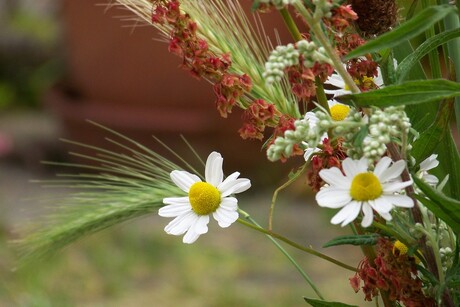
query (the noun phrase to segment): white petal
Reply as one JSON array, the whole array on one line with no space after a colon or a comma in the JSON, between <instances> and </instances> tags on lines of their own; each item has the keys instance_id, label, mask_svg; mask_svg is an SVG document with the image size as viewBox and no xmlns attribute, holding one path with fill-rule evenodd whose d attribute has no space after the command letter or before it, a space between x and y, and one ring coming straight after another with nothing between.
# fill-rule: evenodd
<instances>
[{"instance_id":1,"label":"white petal","mask_svg":"<svg viewBox=\"0 0 460 307\"><path fill-rule=\"evenodd\" d=\"M383 77L379 66L377 69L377 73L378 73L377 77L375 77L373 81L379 88L384 87L384 82Z\"/></svg>"},{"instance_id":2,"label":"white petal","mask_svg":"<svg viewBox=\"0 0 460 307\"><path fill-rule=\"evenodd\" d=\"M343 175L341 171L337 167L333 167L329 169L324 169L319 172L319 176L327 183L331 185L336 186L342 189L349 189L351 185L351 180Z\"/></svg>"},{"instance_id":3,"label":"white petal","mask_svg":"<svg viewBox=\"0 0 460 307\"><path fill-rule=\"evenodd\" d=\"M226 178L224 181L217 186L216 185L217 189L221 192L224 191L229 188L238 177L240 174L239 172L235 172L233 173L227 177Z\"/></svg>"},{"instance_id":4,"label":"white petal","mask_svg":"<svg viewBox=\"0 0 460 307\"><path fill-rule=\"evenodd\" d=\"M382 172L381 176L376 176L379 178L380 182L386 182L399 177L404 170L406 166L406 162L403 160L399 160L386 170Z\"/></svg>"},{"instance_id":5,"label":"white petal","mask_svg":"<svg viewBox=\"0 0 460 307\"><path fill-rule=\"evenodd\" d=\"M439 180L436 176L430 174L426 174L422 176L422 178L423 180L430 185L435 186L438 184Z\"/></svg>"},{"instance_id":6,"label":"white petal","mask_svg":"<svg viewBox=\"0 0 460 307\"><path fill-rule=\"evenodd\" d=\"M392 210L394 208L393 207L392 203L383 197L379 197L379 198L373 200L369 200L368 203L373 209L379 213L386 213Z\"/></svg>"},{"instance_id":7,"label":"white petal","mask_svg":"<svg viewBox=\"0 0 460 307\"><path fill-rule=\"evenodd\" d=\"M364 202L362 208L364 215L361 223L362 227L366 228L370 226L372 224L373 220L373 211L372 209L367 202Z\"/></svg>"},{"instance_id":8,"label":"white petal","mask_svg":"<svg viewBox=\"0 0 460 307\"><path fill-rule=\"evenodd\" d=\"M222 167L223 163L223 159L220 153L214 152L212 152L208 157L206 162L205 173L206 182L210 183L216 187L220 184L222 183L223 177L223 172Z\"/></svg>"},{"instance_id":9,"label":"white petal","mask_svg":"<svg viewBox=\"0 0 460 307\"><path fill-rule=\"evenodd\" d=\"M378 163L377 164L374 170L374 174L378 177L380 177L383 172L389 167L392 161L392 159L388 157L382 157Z\"/></svg>"},{"instance_id":10,"label":"white petal","mask_svg":"<svg viewBox=\"0 0 460 307\"><path fill-rule=\"evenodd\" d=\"M350 195L349 190L335 188L329 187L325 187L320 190L316 195L316 200L319 206L323 207L332 208L339 208L344 206L349 203L352 199Z\"/></svg>"},{"instance_id":11,"label":"white petal","mask_svg":"<svg viewBox=\"0 0 460 307\"><path fill-rule=\"evenodd\" d=\"M192 211L189 212L177 217L168 224L164 229L166 233L173 235L181 235L187 231L195 221L199 217Z\"/></svg>"},{"instance_id":12,"label":"white petal","mask_svg":"<svg viewBox=\"0 0 460 307\"><path fill-rule=\"evenodd\" d=\"M305 151L304 156L305 161L308 161L313 154L321 151L320 150L319 148L313 148L315 149L309 148L308 147Z\"/></svg>"},{"instance_id":13,"label":"white petal","mask_svg":"<svg viewBox=\"0 0 460 307\"><path fill-rule=\"evenodd\" d=\"M392 220L392 217L390 213L386 213L382 212L383 213L379 213L385 220L390 221Z\"/></svg>"},{"instance_id":14,"label":"white petal","mask_svg":"<svg viewBox=\"0 0 460 307\"><path fill-rule=\"evenodd\" d=\"M158 212L159 216L166 217L176 217L180 215L184 214L192 210L190 202L188 200L188 196L186 202L173 202L168 205L161 208L160 208ZM164 203L166 203L167 199L164 199ZM171 198L169 199L173 199L175 198Z\"/></svg>"},{"instance_id":15,"label":"white petal","mask_svg":"<svg viewBox=\"0 0 460 307\"><path fill-rule=\"evenodd\" d=\"M190 244L194 243L199 237L201 235L196 232L195 232L193 228L190 228L184 236L183 239L183 243Z\"/></svg>"},{"instance_id":16,"label":"white petal","mask_svg":"<svg viewBox=\"0 0 460 307\"><path fill-rule=\"evenodd\" d=\"M343 79L340 75L336 74L332 74L326 81L325 84L330 84L334 86L339 88L343 88L345 87L345 83Z\"/></svg>"},{"instance_id":17,"label":"white petal","mask_svg":"<svg viewBox=\"0 0 460 307\"><path fill-rule=\"evenodd\" d=\"M202 216L198 216L198 217L190 227L185 235L184 234L183 241L185 243L190 244L194 242L198 239L201 234L207 233L208 229L207 225L209 221L209 216L207 215L200 215Z\"/></svg>"},{"instance_id":18,"label":"white petal","mask_svg":"<svg viewBox=\"0 0 460 307\"><path fill-rule=\"evenodd\" d=\"M342 223L342 226L344 226L355 219L359 213L360 209L360 203L356 202L357 201L352 201L347 205L342 208L331 220L332 225L333 224L338 224ZM344 222L347 221L349 222Z\"/></svg>"},{"instance_id":19,"label":"white petal","mask_svg":"<svg viewBox=\"0 0 460 307\"><path fill-rule=\"evenodd\" d=\"M352 93L351 91L342 89L332 90L324 89L326 90L324 90L326 94L333 94L334 96L334 97L348 94Z\"/></svg>"},{"instance_id":20,"label":"white petal","mask_svg":"<svg viewBox=\"0 0 460 307\"><path fill-rule=\"evenodd\" d=\"M223 228L224 228L228 227L238 219L239 215L237 211L231 210L227 210L223 207L219 207L213 214L214 219L217 221L219 226Z\"/></svg>"},{"instance_id":21,"label":"white petal","mask_svg":"<svg viewBox=\"0 0 460 307\"><path fill-rule=\"evenodd\" d=\"M232 178L218 187L218 189L221 193L221 197L225 197L231 194L233 194L240 193L245 191L251 187L251 183L249 179L244 178L234 179Z\"/></svg>"},{"instance_id":22,"label":"white petal","mask_svg":"<svg viewBox=\"0 0 460 307\"><path fill-rule=\"evenodd\" d=\"M207 226L209 222L209 215L201 215L198 220L197 220L193 226L196 233L201 234L207 233L208 232L208 228Z\"/></svg>"},{"instance_id":23,"label":"white petal","mask_svg":"<svg viewBox=\"0 0 460 307\"><path fill-rule=\"evenodd\" d=\"M236 211L238 208L238 202L236 198L232 197L226 197L221 200L220 207L221 207L229 211Z\"/></svg>"},{"instance_id":24,"label":"white petal","mask_svg":"<svg viewBox=\"0 0 460 307\"><path fill-rule=\"evenodd\" d=\"M412 208L414 205L413 199L406 195L383 195L380 197L386 201L386 202L390 203L395 206L399 207L408 208Z\"/></svg>"},{"instance_id":25,"label":"white petal","mask_svg":"<svg viewBox=\"0 0 460 307\"><path fill-rule=\"evenodd\" d=\"M344 171L346 176L352 178L358 174L360 173L367 172L367 159L363 158L359 160L354 160L350 158L346 158L342 163L342 167Z\"/></svg>"},{"instance_id":26,"label":"white petal","mask_svg":"<svg viewBox=\"0 0 460 307\"><path fill-rule=\"evenodd\" d=\"M182 190L188 193L190 189L190 188L194 183L199 182L201 181L199 177L186 171L181 171L175 170L170 173L170 176L173 182Z\"/></svg>"},{"instance_id":27,"label":"white petal","mask_svg":"<svg viewBox=\"0 0 460 307\"><path fill-rule=\"evenodd\" d=\"M354 221L359 214L361 209L361 202L353 201L352 201L349 206L353 207L350 213L346 219L342 222L341 226L343 227L350 223L350 222Z\"/></svg>"},{"instance_id":28,"label":"white petal","mask_svg":"<svg viewBox=\"0 0 460 307\"><path fill-rule=\"evenodd\" d=\"M438 166L439 165L439 161L437 159L438 154L432 154L432 155L420 163L420 170L426 171L434 168Z\"/></svg>"},{"instance_id":29,"label":"white petal","mask_svg":"<svg viewBox=\"0 0 460 307\"><path fill-rule=\"evenodd\" d=\"M316 113L311 112L307 112L304 117L306 119L308 119L309 124L310 128L314 128L319 121L319 120L315 114Z\"/></svg>"},{"instance_id":30,"label":"white petal","mask_svg":"<svg viewBox=\"0 0 460 307\"><path fill-rule=\"evenodd\" d=\"M165 198L163 199L163 203L168 205L179 204L189 204L190 206L189 197L187 196L183 197L171 197Z\"/></svg>"},{"instance_id":31,"label":"white petal","mask_svg":"<svg viewBox=\"0 0 460 307\"><path fill-rule=\"evenodd\" d=\"M406 187L411 185L412 184L412 180L411 180L403 182L399 181L396 181L382 184L383 192L387 194L393 193L395 192L399 192Z\"/></svg>"}]
</instances>

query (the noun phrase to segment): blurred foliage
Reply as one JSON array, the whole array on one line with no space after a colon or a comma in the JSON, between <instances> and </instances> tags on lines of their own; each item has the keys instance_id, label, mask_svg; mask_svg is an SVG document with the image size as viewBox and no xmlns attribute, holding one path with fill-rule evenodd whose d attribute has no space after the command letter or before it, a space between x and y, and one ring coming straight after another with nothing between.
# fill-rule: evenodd
<instances>
[{"instance_id":1,"label":"blurred foliage","mask_svg":"<svg viewBox=\"0 0 460 307\"><path fill-rule=\"evenodd\" d=\"M58 20L54 14L41 14L35 11L33 7L24 6L18 1L3 5L0 20L0 108L37 107L39 103L44 90L60 76L62 72L59 58L58 37Z\"/></svg>"}]
</instances>

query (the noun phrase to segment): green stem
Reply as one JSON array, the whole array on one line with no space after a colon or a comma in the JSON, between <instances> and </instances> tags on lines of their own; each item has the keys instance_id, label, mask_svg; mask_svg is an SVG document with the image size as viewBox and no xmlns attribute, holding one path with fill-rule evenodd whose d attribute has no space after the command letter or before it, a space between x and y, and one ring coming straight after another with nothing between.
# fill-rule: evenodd
<instances>
[{"instance_id":1,"label":"green stem","mask_svg":"<svg viewBox=\"0 0 460 307\"><path fill-rule=\"evenodd\" d=\"M274 191L271 204L269 213L269 217L268 230L272 232L273 222L273 218L276 200L279 192L289 186L293 182L298 179L299 176L304 173L309 163L308 162L303 165L301 169L294 174L288 181L279 187Z\"/></svg>"},{"instance_id":2,"label":"green stem","mask_svg":"<svg viewBox=\"0 0 460 307\"><path fill-rule=\"evenodd\" d=\"M279 11L288 29L295 41L298 41L302 39L302 36L299 30L292 17L287 9L284 8L280 10Z\"/></svg>"},{"instance_id":3,"label":"green stem","mask_svg":"<svg viewBox=\"0 0 460 307\"><path fill-rule=\"evenodd\" d=\"M288 10L284 8L279 11L291 35L295 41L299 41L303 38L298 28ZM329 107L327 102L327 98L325 94L323 85L321 81L320 81L318 77L315 77L316 93L316 95L318 102L324 109L329 111Z\"/></svg>"},{"instance_id":4,"label":"green stem","mask_svg":"<svg viewBox=\"0 0 460 307\"><path fill-rule=\"evenodd\" d=\"M445 281L444 272L442 268L442 264L439 252L439 246L437 241L435 237L437 235L430 229L432 229L432 225L430 220L428 216L427 215L427 211L423 210L422 209L422 214L424 222L426 229L424 232L428 241L430 242L430 245L433 251L434 256L437 268L440 284L444 284Z\"/></svg>"},{"instance_id":5,"label":"green stem","mask_svg":"<svg viewBox=\"0 0 460 307\"><path fill-rule=\"evenodd\" d=\"M449 57L452 61L455 68L456 74L456 81L460 83L460 38L456 38L447 42L447 50ZM454 12L446 16L444 20L444 26L446 31L460 28L460 22L458 14ZM460 135L460 97L455 97L455 109L457 129ZM441 4L449 4L450 0L441 0ZM460 4L460 0L456 0L458 7Z\"/></svg>"},{"instance_id":6,"label":"green stem","mask_svg":"<svg viewBox=\"0 0 460 307\"><path fill-rule=\"evenodd\" d=\"M371 246L365 245L361 245L361 248L364 254L367 258L369 263L372 267L375 267L375 263L374 261L376 258L376 254L374 248ZM390 301L388 292L386 291L380 290L380 294L385 307L390 307L395 305ZM355 230L359 235L364 234L364 231L360 224L359 225L356 221L354 224L355 228Z\"/></svg>"},{"instance_id":7,"label":"green stem","mask_svg":"<svg viewBox=\"0 0 460 307\"><path fill-rule=\"evenodd\" d=\"M237 220L242 224L269 236L280 240L293 247L313 255L335 264L341 267L351 271L356 272L356 268L352 267L326 255L319 252L311 248L305 247L292 241L281 235L271 231L269 231L259 226L255 226L241 219ZM241 210L240 209L240 213L244 215L248 214Z\"/></svg>"},{"instance_id":8,"label":"green stem","mask_svg":"<svg viewBox=\"0 0 460 307\"><path fill-rule=\"evenodd\" d=\"M315 77L316 92L316 96L319 104L320 105L326 110L330 113L329 105L328 102L324 89L324 87L319 77Z\"/></svg>"},{"instance_id":9,"label":"green stem","mask_svg":"<svg viewBox=\"0 0 460 307\"><path fill-rule=\"evenodd\" d=\"M428 56L429 56L430 69L431 73L431 78L436 79L441 78L442 76L441 68L439 58L439 54L437 49L434 49L429 52ZM425 38L428 39L434 36L435 36L435 31L433 27L431 27L426 31L425 32ZM430 6L431 6L430 1L431 0L422 0L422 8L424 9Z\"/></svg>"},{"instance_id":10,"label":"green stem","mask_svg":"<svg viewBox=\"0 0 460 307\"><path fill-rule=\"evenodd\" d=\"M320 299L324 300L324 298L314 283L311 279L304 271L300 266L280 244L274 239L272 235L268 234L267 235L267 236L272 242L288 259L294 266L306 281L312 288ZM257 230L262 229L262 227L253 219L252 219L250 215L242 210L239 210L242 215L253 224L248 223L241 219L237 220L241 223L247 226Z\"/></svg>"},{"instance_id":11,"label":"green stem","mask_svg":"<svg viewBox=\"0 0 460 307\"><path fill-rule=\"evenodd\" d=\"M359 93L360 91L353 79L347 71L343 65L341 60L338 55L334 49L331 45L328 39L321 28L321 22L315 22L313 17L304 6L301 1L296 1L293 5L309 26L311 30L320 44L324 49L326 53L332 61L334 68L340 76L341 76L345 83L350 89L352 93Z\"/></svg>"}]
</instances>

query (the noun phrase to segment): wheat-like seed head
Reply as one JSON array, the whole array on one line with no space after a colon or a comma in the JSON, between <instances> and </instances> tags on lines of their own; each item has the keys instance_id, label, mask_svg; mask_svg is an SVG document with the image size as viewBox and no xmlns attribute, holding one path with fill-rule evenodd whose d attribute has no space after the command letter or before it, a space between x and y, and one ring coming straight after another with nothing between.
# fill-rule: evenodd
<instances>
[{"instance_id":1,"label":"wheat-like seed head","mask_svg":"<svg viewBox=\"0 0 460 307\"><path fill-rule=\"evenodd\" d=\"M252 80L253 88L240 103L240 107L245 108L253 99L263 99L274 104L280 112L296 117L300 116L298 105L287 81L272 85L267 85L263 76L264 66L272 46L266 35L259 17L256 14L252 24L241 6L236 0L217 0L211 1L193 0L181 1L181 8L184 12L188 13L198 26L198 34L207 41L211 51L217 54L230 53L233 61L229 72L240 74L246 73ZM171 29L166 25L153 24L151 20L153 6L152 1L144 0L114 0L112 5L124 7L138 16L137 22L146 23L156 27L166 39L169 35ZM132 17L127 20L132 20Z\"/></svg>"}]
</instances>

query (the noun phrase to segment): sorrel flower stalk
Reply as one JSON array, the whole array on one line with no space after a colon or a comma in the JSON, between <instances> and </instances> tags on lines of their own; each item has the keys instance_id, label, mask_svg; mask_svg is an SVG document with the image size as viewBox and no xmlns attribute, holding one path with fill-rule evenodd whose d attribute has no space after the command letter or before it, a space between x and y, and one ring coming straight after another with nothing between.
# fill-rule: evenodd
<instances>
[{"instance_id":1,"label":"sorrel flower stalk","mask_svg":"<svg viewBox=\"0 0 460 307\"><path fill-rule=\"evenodd\" d=\"M180 1L180 15L186 15L196 26L195 32L197 41L204 42L208 53L221 59L224 55L231 55L231 63L225 71L232 76L248 76L247 80L251 80L252 86L250 90L245 90L246 80L241 80L243 93L236 91L239 95L235 105L245 109L256 99L262 99L268 103L273 103L280 112L297 118L301 115L294 95L284 83L267 86L262 75L265 61L271 47L263 33L260 21L255 25L250 22L245 12L238 2L234 0L226 1L219 0L211 1L192 0L188 1ZM138 16L141 22L148 24L158 29L162 34L164 39L169 42L174 31L172 24L152 22L152 12L158 7L165 7L166 3L179 2L171 0L166 1L154 0L117 0L114 4L128 9ZM223 81L225 86L234 82L234 77ZM217 92L225 97L232 97L217 88ZM224 106L220 111L225 115L226 111Z\"/></svg>"}]
</instances>

